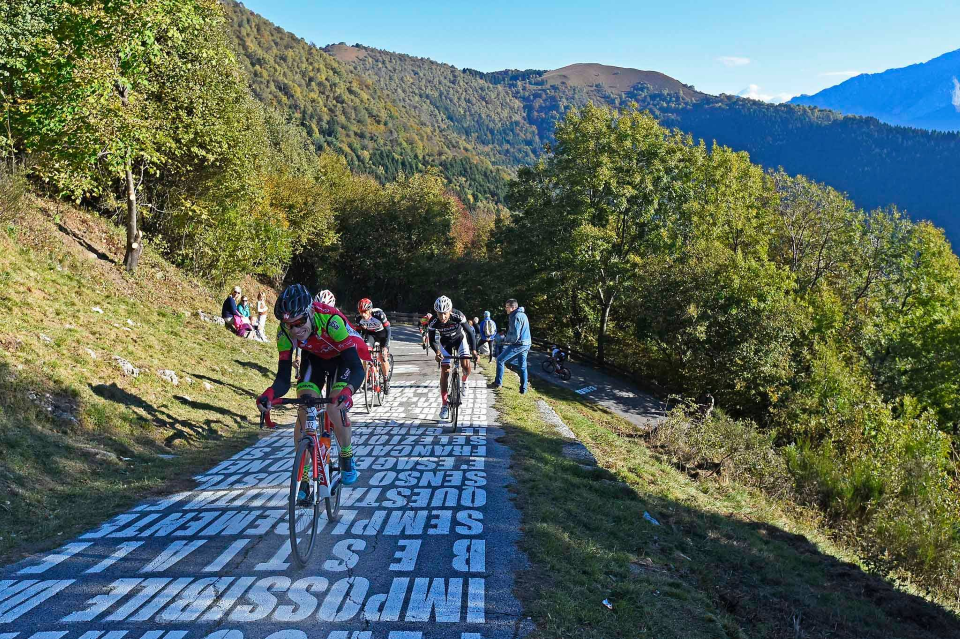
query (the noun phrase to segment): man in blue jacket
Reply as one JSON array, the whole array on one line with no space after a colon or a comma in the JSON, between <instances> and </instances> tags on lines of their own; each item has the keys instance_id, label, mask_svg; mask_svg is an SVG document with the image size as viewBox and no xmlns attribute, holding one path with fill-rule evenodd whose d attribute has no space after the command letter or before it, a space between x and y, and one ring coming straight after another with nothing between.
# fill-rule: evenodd
<instances>
[{"instance_id":1,"label":"man in blue jacket","mask_svg":"<svg viewBox=\"0 0 960 639\"><path fill-rule=\"evenodd\" d=\"M529 322L523 307L519 307L516 299L509 299L505 304L505 309L508 315L508 330L503 343L503 349L497 358L497 371L495 380L491 385L492 389L501 387L505 365L516 358L520 376L520 393L524 394L527 389L528 378L527 369L527 356L532 344Z\"/></svg>"}]
</instances>

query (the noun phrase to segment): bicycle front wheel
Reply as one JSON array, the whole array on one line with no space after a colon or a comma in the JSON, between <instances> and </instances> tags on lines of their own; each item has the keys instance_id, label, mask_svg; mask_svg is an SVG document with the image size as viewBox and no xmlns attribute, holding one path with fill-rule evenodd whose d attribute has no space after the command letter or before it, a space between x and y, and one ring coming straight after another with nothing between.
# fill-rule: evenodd
<instances>
[{"instance_id":1,"label":"bicycle front wheel","mask_svg":"<svg viewBox=\"0 0 960 639\"><path fill-rule=\"evenodd\" d=\"M376 406L383 406L384 400L384 379L382 371L379 365L376 365L374 373L374 384L373 388L374 402Z\"/></svg>"},{"instance_id":2,"label":"bicycle front wheel","mask_svg":"<svg viewBox=\"0 0 960 639\"><path fill-rule=\"evenodd\" d=\"M373 402L372 393L373 383L371 378L373 374L373 370L372 366L368 364L369 365L365 365L365 378L363 384L363 388L364 400L366 411L369 415L372 405L372 400Z\"/></svg>"},{"instance_id":3,"label":"bicycle front wheel","mask_svg":"<svg viewBox=\"0 0 960 639\"><path fill-rule=\"evenodd\" d=\"M453 386L449 395L449 399L450 415L452 431L456 432L458 424L459 409L461 401L460 382L460 373L458 368L451 375L451 382Z\"/></svg>"},{"instance_id":4,"label":"bicycle front wheel","mask_svg":"<svg viewBox=\"0 0 960 639\"><path fill-rule=\"evenodd\" d=\"M314 546L317 531L320 503L313 485L313 441L306 437L300 441L295 457L290 484L288 508L288 524L292 554L300 567L304 567ZM298 500L301 482L306 477L306 486L311 487L308 499Z\"/></svg>"},{"instance_id":5,"label":"bicycle front wheel","mask_svg":"<svg viewBox=\"0 0 960 639\"><path fill-rule=\"evenodd\" d=\"M553 361L548 359L542 363L542 368L546 373L551 374L556 370L555 365Z\"/></svg>"},{"instance_id":6,"label":"bicycle front wheel","mask_svg":"<svg viewBox=\"0 0 960 639\"><path fill-rule=\"evenodd\" d=\"M339 463L339 445L335 433L331 430L331 446L328 470L328 476L331 482L331 496L325 499L325 505L329 522L337 521L339 517L342 484Z\"/></svg>"},{"instance_id":7,"label":"bicycle front wheel","mask_svg":"<svg viewBox=\"0 0 960 639\"><path fill-rule=\"evenodd\" d=\"M392 351L388 356L389 372L388 370L387 381L392 381L392 377L394 370L394 357Z\"/></svg>"}]
</instances>

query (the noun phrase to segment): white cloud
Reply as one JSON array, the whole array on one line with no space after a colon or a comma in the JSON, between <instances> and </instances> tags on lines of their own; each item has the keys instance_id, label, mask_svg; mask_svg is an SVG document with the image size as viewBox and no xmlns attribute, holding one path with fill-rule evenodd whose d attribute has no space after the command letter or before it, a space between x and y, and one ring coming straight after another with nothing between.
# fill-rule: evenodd
<instances>
[{"instance_id":1,"label":"white cloud","mask_svg":"<svg viewBox=\"0 0 960 639\"><path fill-rule=\"evenodd\" d=\"M952 94L952 103L955 109L960 113L960 83L956 77L953 77L952 79L954 87Z\"/></svg>"},{"instance_id":2,"label":"white cloud","mask_svg":"<svg viewBox=\"0 0 960 639\"><path fill-rule=\"evenodd\" d=\"M773 103L782 103L794 97L794 94L784 93L769 94L762 91L761 87L755 84L751 84L746 88L737 93L737 96L747 98Z\"/></svg>"},{"instance_id":3,"label":"white cloud","mask_svg":"<svg viewBox=\"0 0 960 639\"><path fill-rule=\"evenodd\" d=\"M862 72L853 70L847 71L835 71L820 73L819 76L822 77L851 77L862 74L860 73Z\"/></svg>"},{"instance_id":4,"label":"white cloud","mask_svg":"<svg viewBox=\"0 0 960 639\"><path fill-rule=\"evenodd\" d=\"M722 56L715 59L725 66L730 67L735 67L744 66L750 64L751 60L750 58L733 56Z\"/></svg>"}]
</instances>

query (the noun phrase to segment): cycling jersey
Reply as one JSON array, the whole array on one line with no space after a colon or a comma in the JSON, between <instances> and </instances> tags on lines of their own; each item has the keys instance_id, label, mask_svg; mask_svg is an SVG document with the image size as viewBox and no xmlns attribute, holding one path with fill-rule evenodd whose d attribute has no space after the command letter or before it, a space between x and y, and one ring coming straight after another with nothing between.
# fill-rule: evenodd
<instances>
[{"instance_id":1,"label":"cycling jersey","mask_svg":"<svg viewBox=\"0 0 960 639\"><path fill-rule=\"evenodd\" d=\"M476 351L476 334L464 314L453 308L447 321L442 323L439 316L434 317L427 326L431 349L436 353L440 352L440 345L448 352L458 350L463 338L466 337L470 352Z\"/></svg>"},{"instance_id":2,"label":"cycling jersey","mask_svg":"<svg viewBox=\"0 0 960 639\"><path fill-rule=\"evenodd\" d=\"M374 308L371 312L371 317L364 320L362 315L358 315L356 319L356 323L364 331L368 333L377 333L390 327L390 323L385 314L380 308Z\"/></svg>"},{"instance_id":3,"label":"cycling jersey","mask_svg":"<svg viewBox=\"0 0 960 639\"><path fill-rule=\"evenodd\" d=\"M340 357L344 353L352 350L363 360L370 360L369 351L365 342L358 332L352 328L345 316L334 307L313 301L312 306L314 313L315 331L304 341L295 342L288 334L281 322L277 334L277 346L279 355L278 372L272 386L275 396L280 397L286 394L290 386L290 375L292 368L292 354L295 347L322 360L328 360ZM355 390L359 385L350 383Z\"/></svg>"}]
</instances>

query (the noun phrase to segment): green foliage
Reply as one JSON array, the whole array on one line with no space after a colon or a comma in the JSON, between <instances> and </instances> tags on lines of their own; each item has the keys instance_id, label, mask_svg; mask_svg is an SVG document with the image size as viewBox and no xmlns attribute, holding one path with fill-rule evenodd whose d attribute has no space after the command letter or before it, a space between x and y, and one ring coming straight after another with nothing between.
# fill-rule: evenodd
<instances>
[{"instance_id":1,"label":"green foliage","mask_svg":"<svg viewBox=\"0 0 960 639\"><path fill-rule=\"evenodd\" d=\"M491 165L486 152L493 149L497 136L513 129L522 130L525 125L519 117L514 124L492 131L488 124L475 123L468 135L465 127L453 127L439 114L458 106L439 104L435 107L414 99L409 91L399 91L399 85L379 86L370 80L376 75L372 67L368 73L351 68L318 48L279 28L232 0L223 5L229 19L233 43L248 77L253 94L264 104L284 114L304 129L315 150L333 152L344 156L351 169L371 175L384 182L439 166L461 198L467 201L491 198L501 200L506 189L507 171ZM485 90L484 98L496 94L499 101L513 101L508 93L496 90L480 80L475 80L474 94L478 87ZM416 59L383 54L393 64L400 60L405 64ZM481 137L485 146L482 153L473 143ZM446 76L444 87L434 95L447 94ZM516 140L523 142L523 134L517 134Z\"/></svg>"}]
</instances>

